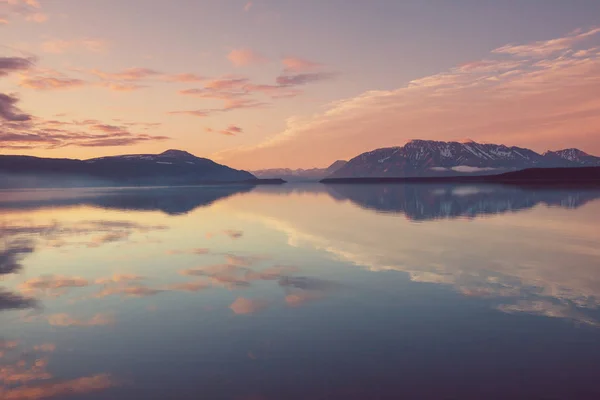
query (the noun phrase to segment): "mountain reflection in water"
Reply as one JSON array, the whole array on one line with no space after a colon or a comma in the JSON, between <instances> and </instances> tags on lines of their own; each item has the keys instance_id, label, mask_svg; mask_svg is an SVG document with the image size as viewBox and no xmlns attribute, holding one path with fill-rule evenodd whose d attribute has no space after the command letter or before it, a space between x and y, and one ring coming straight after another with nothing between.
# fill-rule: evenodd
<instances>
[{"instance_id":1,"label":"mountain reflection in water","mask_svg":"<svg viewBox=\"0 0 600 400\"><path fill-rule=\"evenodd\" d=\"M600 189L550 189L546 188L530 189L525 187L496 185L431 185L423 184L401 185L326 185L328 193L333 197L339 199L347 199L363 208L375 210L380 212L403 213L411 220L425 220L445 218L468 217L475 217L487 214L498 214L508 212L514 212L529 209L539 204L569 208L577 208L593 200L600 198Z\"/></svg>"},{"instance_id":2,"label":"mountain reflection in water","mask_svg":"<svg viewBox=\"0 0 600 400\"><path fill-rule=\"evenodd\" d=\"M50 399L341 399L453 398L468 399L539 398L596 398L600 393L595 367L600 359L600 192L588 189L548 190L503 186L409 185L297 185L270 187L145 188L0 191L0 398L13 400Z\"/></svg>"}]
</instances>

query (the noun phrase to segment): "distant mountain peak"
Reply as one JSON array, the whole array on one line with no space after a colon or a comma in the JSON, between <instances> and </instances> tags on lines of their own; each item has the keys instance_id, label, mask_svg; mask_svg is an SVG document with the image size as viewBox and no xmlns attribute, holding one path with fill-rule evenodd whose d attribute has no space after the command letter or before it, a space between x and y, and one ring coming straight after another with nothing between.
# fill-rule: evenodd
<instances>
[{"instance_id":1,"label":"distant mountain peak","mask_svg":"<svg viewBox=\"0 0 600 400\"><path fill-rule=\"evenodd\" d=\"M327 168L325 169L329 172L332 173L336 171L345 165L348 162L345 160L338 160L333 163Z\"/></svg>"},{"instance_id":2,"label":"distant mountain peak","mask_svg":"<svg viewBox=\"0 0 600 400\"><path fill-rule=\"evenodd\" d=\"M562 157L569 156L582 157L586 157L590 156L589 154L579 149L575 148L569 148L567 149L560 150L554 151L548 151L543 154L548 155L553 155L551 154L557 155Z\"/></svg>"},{"instance_id":3,"label":"distant mountain peak","mask_svg":"<svg viewBox=\"0 0 600 400\"><path fill-rule=\"evenodd\" d=\"M408 145L422 145L432 143L442 143L432 140L416 139L412 139L405 144Z\"/></svg>"},{"instance_id":4,"label":"distant mountain peak","mask_svg":"<svg viewBox=\"0 0 600 400\"><path fill-rule=\"evenodd\" d=\"M192 157L195 158L197 157L188 152L181 150L174 149L170 149L158 155L163 156L178 158L188 158Z\"/></svg>"},{"instance_id":5,"label":"distant mountain peak","mask_svg":"<svg viewBox=\"0 0 600 400\"><path fill-rule=\"evenodd\" d=\"M446 142L442 141L416 139L408 142L402 147L379 148L359 155L333 173L330 177L395 177L438 176L462 174L492 174L529 168L550 167L567 167L600 166L600 157L595 157L577 149L566 149L541 155L532 150L515 146L509 147L503 144L481 143L468 140Z\"/></svg>"}]
</instances>

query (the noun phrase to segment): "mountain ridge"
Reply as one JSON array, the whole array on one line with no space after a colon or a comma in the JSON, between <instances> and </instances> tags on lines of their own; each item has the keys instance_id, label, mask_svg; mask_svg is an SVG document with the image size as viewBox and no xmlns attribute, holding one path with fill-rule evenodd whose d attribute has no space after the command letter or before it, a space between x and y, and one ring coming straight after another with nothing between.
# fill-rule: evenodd
<instances>
[{"instance_id":1,"label":"mountain ridge","mask_svg":"<svg viewBox=\"0 0 600 400\"><path fill-rule=\"evenodd\" d=\"M285 168L277 168L257 170L251 172L256 176L260 178L267 179L279 178L288 181L317 181L326 177L332 174L345 165L348 162L344 160L337 160L326 168L295 169Z\"/></svg>"},{"instance_id":2,"label":"mountain ridge","mask_svg":"<svg viewBox=\"0 0 600 400\"><path fill-rule=\"evenodd\" d=\"M548 168L600 166L600 157L593 156L574 148L548 152L540 154L530 149L500 144L478 143L471 140L462 142L450 141L448 142L418 139L409 141L403 146L380 148L363 153L353 158L327 178L358 178L450 176L455 175L489 175L531 168Z\"/></svg>"},{"instance_id":3,"label":"mountain ridge","mask_svg":"<svg viewBox=\"0 0 600 400\"><path fill-rule=\"evenodd\" d=\"M206 158L202 158L181 150L171 149L159 154L130 154L95 158L83 160L78 159L46 158L27 156L0 155L0 173L2 177L0 184L5 186L24 185L41 185L46 186L51 182L55 182L78 186L97 185L147 185L151 186L164 185L189 185L209 183L222 183L256 181L257 177L246 171L234 169Z\"/></svg>"}]
</instances>

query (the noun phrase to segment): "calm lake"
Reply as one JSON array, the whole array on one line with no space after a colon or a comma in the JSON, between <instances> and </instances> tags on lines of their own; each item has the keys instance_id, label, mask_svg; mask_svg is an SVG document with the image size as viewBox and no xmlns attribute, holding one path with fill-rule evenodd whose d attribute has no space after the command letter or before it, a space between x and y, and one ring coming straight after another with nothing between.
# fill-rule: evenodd
<instances>
[{"instance_id":1,"label":"calm lake","mask_svg":"<svg viewBox=\"0 0 600 400\"><path fill-rule=\"evenodd\" d=\"M370 399L600 399L600 189L533 189L497 186L395 185L296 185L245 187L0 190L0 398L7 400L65 399L231 399L235 400Z\"/></svg>"}]
</instances>

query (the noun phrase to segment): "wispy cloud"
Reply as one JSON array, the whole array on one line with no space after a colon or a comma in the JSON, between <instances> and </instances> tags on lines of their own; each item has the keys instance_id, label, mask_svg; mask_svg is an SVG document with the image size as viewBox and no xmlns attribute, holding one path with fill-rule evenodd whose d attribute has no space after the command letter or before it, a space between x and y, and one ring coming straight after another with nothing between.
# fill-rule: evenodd
<instances>
[{"instance_id":1,"label":"wispy cloud","mask_svg":"<svg viewBox=\"0 0 600 400\"><path fill-rule=\"evenodd\" d=\"M118 72L107 72L95 69L90 71L90 73L99 77L106 80L127 81L138 81L147 78L162 75L162 73L152 69L148 68L136 67L131 68Z\"/></svg>"},{"instance_id":2,"label":"wispy cloud","mask_svg":"<svg viewBox=\"0 0 600 400\"><path fill-rule=\"evenodd\" d=\"M81 50L93 52L105 52L108 48L108 42L102 39L92 38L85 38L81 39L73 39L69 40L59 39L51 39L44 41L41 45L41 50L46 53L56 54L60 54L72 51L79 51Z\"/></svg>"},{"instance_id":3,"label":"wispy cloud","mask_svg":"<svg viewBox=\"0 0 600 400\"><path fill-rule=\"evenodd\" d=\"M535 42L530 44L514 45L511 44L503 46L492 51L492 53L502 54L506 54L525 58L530 57L541 58L553 55L555 53L571 49L577 43L600 33L600 28L593 29L568 35L564 37L548 40Z\"/></svg>"},{"instance_id":4,"label":"wispy cloud","mask_svg":"<svg viewBox=\"0 0 600 400\"><path fill-rule=\"evenodd\" d=\"M308 84L328 80L334 78L336 74L329 72L314 72L296 73L295 71L302 69L310 69L308 62L295 60L288 63L297 69L286 69L283 74L277 77L275 84L259 84L251 82L249 78L241 76L227 76L220 78L208 80L202 88L194 88L179 90L180 94L208 100L223 100L223 108L174 111L168 113L174 115L187 115L201 117L206 117L216 113L244 109L263 108L269 104L254 98L258 94L267 96L273 99L281 99L295 97L303 93L298 87Z\"/></svg>"},{"instance_id":5,"label":"wispy cloud","mask_svg":"<svg viewBox=\"0 0 600 400\"><path fill-rule=\"evenodd\" d=\"M172 255L190 254L195 255L205 255L210 254L210 249L206 248L193 248L195 249L185 250L171 250L167 252L167 254Z\"/></svg>"},{"instance_id":6,"label":"wispy cloud","mask_svg":"<svg viewBox=\"0 0 600 400\"><path fill-rule=\"evenodd\" d=\"M81 288L90 285L89 281L80 277L71 277L52 275L45 276L29 279L21 284L20 288L24 293L36 295L45 295L56 296L65 293L65 289L76 288Z\"/></svg>"},{"instance_id":7,"label":"wispy cloud","mask_svg":"<svg viewBox=\"0 0 600 400\"><path fill-rule=\"evenodd\" d=\"M22 295L14 293L4 290L0 287L0 310L11 310L28 309L36 307L38 304L36 300L32 298L22 296Z\"/></svg>"},{"instance_id":8,"label":"wispy cloud","mask_svg":"<svg viewBox=\"0 0 600 400\"><path fill-rule=\"evenodd\" d=\"M165 290L161 289L151 288L137 283L133 284L110 286L106 287L96 294L96 297L100 298L105 297L116 295L128 297L144 297L153 296L165 292Z\"/></svg>"},{"instance_id":9,"label":"wispy cloud","mask_svg":"<svg viewBox=\"0 0 600 400\"><path fill-rule=\"evenodd\" d=\"M237 239L241 238L244 234L244 232L240 230L230 229L223 231L223 233L233 239Z\"/></svg>"},{"instance_id":10,"label":"wispy cloud","mask_svg":"<svg viewBox=\"0 0 600 400\"><path fill-rule=\"evenodd\" d=\"M177 73L179 74L167 75L164 76L164 80L171 82L189 83L206 81L208 78L197 74L191 73Z\"/></svg>"},{"instance_id":11,"label":"wispy cloud","mask_svg":"<svg viewBox=\"0 0 600 400\"><path fill-rule=\"evenodd\" d=\"M35 60L33 58L13 57L0 57L0 77L7 75L10 73L18 71L23 71L32 68Z\"/></svg>"},{"instance_id":12,"label":"wispy cloud","mask_svg":"<svg viewBox=\"0 0 600 400\"><path fill-rule=\"evenodd\" d=\"M0 120L13 121L20 122L24 121L28 121L32 118L30 115L21 112L21 110L16 106L19 100L16 96L0 93ZM2 136L7 134L5 133L0 133L0 142Z\"/></svg>"},{"instance_id":13,"label":"wispy cloud","mask_svg":"<svg viewBox=\"0 0 600 400\"><path fill-rule=\"evenodd\" d=\"M128 92L135 91L141 89L147 88L149 86L147 85L132 83L107 82L103 82L99 85L109 89L115 92Z\"/></svg>"},{"instance_id":14,"label":"wispy cloud","mask_svg":"<svg viewBox=\"0 0 600 400\"><path fill-rule=\"evenodd\" d=\"M54 148L70 146L75 147L100 147L125 146L154 141L164 141L171 138L165 136L132 132L128 127L123 126L116 130L107 131L102 129L97 129L98 125L86 126L75 121L71 122L61 121L59 126L54 120L46 120L35 118L21 112L16 106L17 98L0 94L0 134L0 146L7 148L25 149L34 148ZM2 123L1 118L9 122Z\"/></svg>"},{"instance_id":15,"label":"wispy cloud","mask_svg":"<svg viewBox=\"0 0 600 400\"><path fill-rule=\"evenodd\" d=\"M72 316L68 314L56 314L48 316L47 320L50 325L64 327L70 327L74 326L79 327L85 327L115 325L115 320L113 316L106 314L97 314L92 317L88 319L82 318L77 318Z\"/></svg>"},{"instance_id":16,"label":"wispy cloud","mask_svg":"<svg viewBox=\"0 0 600 400\"><path fill-rule=\"evenodd\" d=\"M269 62L269 60L261 54L250 49L234 49L229 53L227 57L232 64L237 67L247 66L251 65L262 64Z\"/></svg>"},{"instance_id":17,"label":"wispy cloud","mask_svg":"<svg viewBox=\"0 0 600 400\"><path fill-rule=\"evenodd\" d=\"M34 252L34 247L30 240L19 240L11 241L4 235L5 244L4 247L0 253L0 276L3 275L15 273L21 270L22 266L22 258L25 256Z\"/></svg>"},{"instance_id":18,"label":"wispy cloud","mask_svg":"<svg viewBox=\"0 0 600 400\"><path fill-rule=\"evenodd\" d=\"M52 354L56 349L56 345L52 343L44 343L27 347L18 341L0 342L0 358L2 358L2 364L0 376L0 398L7 400L38 400L50 398L67 397L74 395L87 395L119 385L117 381L110 375L102 374L93 375L69 380L62 380L52 375L48 367L50 363Z\"/></svg>"},{"instance_id":19,"label":"wispy cloud","mask_svg":"<svg viewBox=\"0 0 600 400\"><path fill-rule=\"evenodd\" d=\"M0 24L9 24L14 18L19 17L23 18L25 21L37 23L42 23L48 20L48 15L42 12L40 3L35 0L2 0L0 3Z\"/></svg>"},{"instance_id":20,"label":"wispy cloud","mask_svg":"<svg viewBox=\"0 0 600 400\"><path fill-rule=\"evenodd\" d=\"M253 2L252 1L248 1L245 5L244 7L244 11L247 12L249 12L253 6Z\"/></svg>"},{"instance_id":21,"label":"wispy cloud","mask_svg":"<svg viewBox=\"0 0 600 400\"><path fill-rule=\"evenodd\" d=\"M183 110L181 111L170 111L166 114L173 115L185 115L189 116L200 117L202 118L207 117L212 114L212 110Z\"/></svg>"},{"instance_id":22,"label":"wispy cloud","mask_svg":"<svg viewBox=\"0 0 600 400\"><path fill-rule=\"evenodd\" d=\"M295 72L301 72L311 70L322 67L322 64L321 64L304 59L296 57L287 57L282 60L282 64L284 65L286 71Z\"/></svg>"},{"instance_id":23,"label":"wispy cloud","mask_svg":"<svg viewBox=\"0 0 600 400\"><path fill-rule=\"evenodd\" d=\"M23 386L0 388L0 397L7 400L38 400L50 398L56 398L75 395L73 394L84 395L100 392L118 385L117 381L107 374L96 375L69 380L48 382L30 386Z\"/></svg>"},{"instance_id":24,"label":"wispy cloud","mask_svg":"<svg viewBox=\"0 0 600 400\"><path fill-rule=\"evenodd\" d=\"M231 125L226 128L221 130L215 130L209 127L205 128L205 131L211 133L216 133L227 136L235 136L243 131L242 128L238 127L234 125Z\"/></svg>"},{"instance_id":25,"label":"wispy cloud","mask_svg":"<svg viewBox=\"0 0 600 400\"><path fill-rule=\"evenodd\" d=\"M265 309L269 306L269 302L265 300L259 299L251 299L242 297L238 297L229 307L235 314L240 315L254 314Z\"/></svg>"},{"instance_id":26,"label":"wispy cloud","mask_svg":"<svg viewBox=\"0 0 600 400\"><path fill-rule=\"evenodd\" d=\"M309 73L289 74L285 74L278 77L276 79L277 84L281 86L295 86L318 82L332 79L337 75L329 72L321 72L319 73Z\"/></svg>"},{"instance_id":27,"label":"wispy cloud","mask_svg":"<svg viewBox=\"0 0 600 400\"><path fill-rule=\"evenodd\" d=\"M78 88L86 85L86 81L77 78L57 77L51 77L37 76L29 77L25 76L21 78L19 85L26 88L38 90L52 90L63 89Z\"/></svg>"},{"instance_id":28,"label":"wispy cloud","mask_svg":"<svg viewBox=\"0 0 600 400\"><path fill-rule=\"evenodd\" d=\"M311 155L311 162L324 165L332 159L345 159L374 148L400 145L415 137L439 140L459 140L467 136L479 141L499 142L542 150L549 148L581 146L589 152L600 151L596 133L600 124L599 103L596 93L600 92L600 52L595 50L600 29L591 29L551 40L521 45L510 45L499 48L479 60L462 64L447 71L413 80L404 86L393 90L368 91L358 96L331 103L325 112L303 118L297 117L288 118L286 130L256 145L223 151L213 156L224 162L244 163L248 168L266 167L260 160L285 159L288 167L304 167L306 153ZM279 84L304 84L332 77L314 72L283 74L278 80Z\"/></svg>"}]
</instances>

